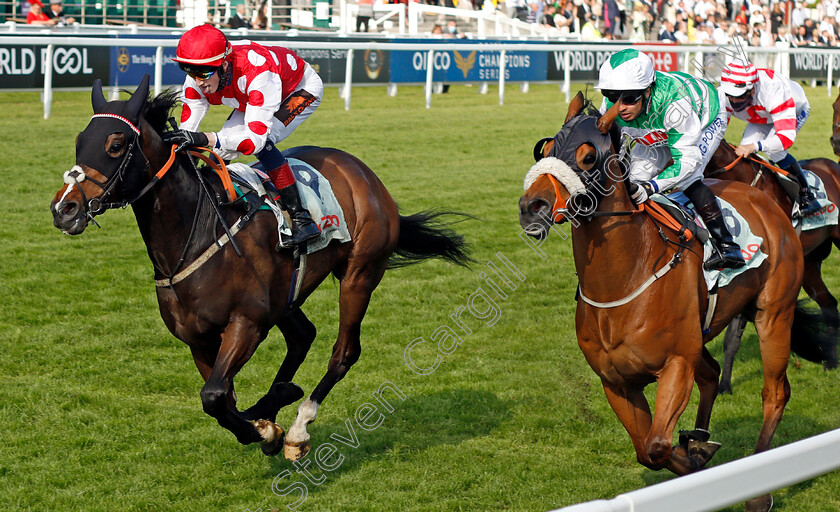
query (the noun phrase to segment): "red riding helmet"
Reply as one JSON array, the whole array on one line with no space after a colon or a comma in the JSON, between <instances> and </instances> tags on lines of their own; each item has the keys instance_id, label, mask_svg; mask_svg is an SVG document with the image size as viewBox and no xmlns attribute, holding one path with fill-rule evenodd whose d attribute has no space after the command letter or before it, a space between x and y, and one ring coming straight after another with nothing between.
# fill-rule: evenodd
<instances>
[{"instance_id":1,"label":"red riding helmet","mask_svg":"<svg viewBox=\"0 0 840 512\"><path fill-rule=\"evenodd\" d=\"M232 47L223 32L210 24L204 24L195 27L184 33L180 39L176 49L176 56L173 60L180 63L196 66L218 67L232 51Z\"/></svg>"}]
</instances>

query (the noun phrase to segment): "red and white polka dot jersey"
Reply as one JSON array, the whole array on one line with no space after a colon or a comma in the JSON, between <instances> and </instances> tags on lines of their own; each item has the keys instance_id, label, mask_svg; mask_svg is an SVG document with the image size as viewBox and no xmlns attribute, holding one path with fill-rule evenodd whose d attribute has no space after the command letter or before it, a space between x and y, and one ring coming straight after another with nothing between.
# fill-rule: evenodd
<instances>
[{"instance_id":1,"label":"red and white polka dot jersey","mask_svg":"<svg viewBox=\"0 0 840 512\"><path fill-rule=\"evenodd\" d=\"M734 112L728 98L725 94L727 115L732 115L749 123L763 125L772 124L774 129L766 138L760 141L762 150L768 153L776 153L788 150L792 146L797 134L797 121L802 112L810 109L809 102L801 86L789 79L771 70L758 68L757 73L758 79L754 87L752 105L739 112Z\"/></svg>"},{"instance_id":2,"label":"red and white polka dot jersey","mask_svg":"<svg viewBox=\"0 0 840 512\"><path fill-rule=\"evenodd\" d=\"M198 131L199 125L211 105L225 105L244 112L244 124L231 126L229 122L217 133L221 149L249 155L262 150L272 123L276 121L274 116L283 101L297 89L304 73L305 62L291 50L281 47L267 47L248 41L232 42L232 78L227 86L221 83L218 91L204 96L192 77L187 76L182 93L181 130Z\"/></svg>"}]
</instances>

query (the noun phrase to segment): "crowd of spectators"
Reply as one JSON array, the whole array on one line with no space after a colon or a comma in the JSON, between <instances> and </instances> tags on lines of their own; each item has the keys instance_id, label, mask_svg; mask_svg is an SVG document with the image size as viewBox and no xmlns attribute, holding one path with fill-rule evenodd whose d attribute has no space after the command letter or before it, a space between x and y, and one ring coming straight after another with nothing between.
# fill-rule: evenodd
<instances>
[{"instance_id":1,"label":"crowd of spectators","mask_svg":"<svg viewBox=\"0 0 840 512\"><path fill-rule=\"evenodd\" d=\"M616 39L637 41L658 40L697 44L728 44L736 34L752 46L770 46L777 44L796 46L836 46L840 28L840 0L821 0L791 3L790 11L786 12L788 2L775 0L511 0L443 0L445 4L461 7L466 3L473 8L487 8L486 3L492 1L496 9L502 10L512 17L526 22L537 23L561 35L579 35L583 40ZM442 0L424 0L428 3L439 4Z\"/></svg>"}]
</instances>

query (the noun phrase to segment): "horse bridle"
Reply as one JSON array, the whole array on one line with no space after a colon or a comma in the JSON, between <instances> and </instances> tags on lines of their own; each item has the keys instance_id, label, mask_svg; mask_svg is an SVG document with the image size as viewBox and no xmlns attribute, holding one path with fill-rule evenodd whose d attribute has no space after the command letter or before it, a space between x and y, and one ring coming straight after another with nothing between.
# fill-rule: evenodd
<instances>
[{"instance_id":1,"label":"horse bridle","mask_svg":"<svg viewBox=\"0 0 840 512\"><path fill-rule=\"evenodd\" d=\"M120 120L130 127L134 135L115 173L102 182L86 174L82 168L77 164L64 173L64 182L69 185L75 184L82 196L82 203L85 209L84 213L88 219L98 226L93 217L103 213L109 209L126 207L140 198L154 185L154 181L150 183L132 199L118 202L103 202L110 194L119 182L123 182L125 170L132 158L140 140L140 131L138 127L125 117L116 114L106 113L100 113L92 115L91 120L98 118L108 118ZM88 200L80 184L83 180L88 180L103 190L103 194L99 197ZM146 162L144 169L148 170L150 163L141 147L140 152Z\"/></svg>"}]
</instances>

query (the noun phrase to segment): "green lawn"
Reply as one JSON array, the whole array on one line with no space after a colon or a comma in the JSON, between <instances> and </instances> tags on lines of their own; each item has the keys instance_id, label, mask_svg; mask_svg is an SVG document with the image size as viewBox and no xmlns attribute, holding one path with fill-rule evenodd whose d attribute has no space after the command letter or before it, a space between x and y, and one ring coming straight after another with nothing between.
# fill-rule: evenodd
<instances>
[{"instance_id":1,"label":"green lawn","mask_svg":"<svg viewBox=\"0 0 840 512\"><path fill-rule=\"evenodd\" d=\"M81 237L63 236L52 225L48 205L74 161L74 138L87 124L91 109L88 93L56 92L50 120L44 120L38 93L0 93L3 172L8 187L0 197L2 311L0 325L0 510L119 511L283 511L300 499L297 510L428 511L543 510L614 495L672 478L637 465L629 438L608 405L598 381L578 350L573 323L575 279L570 242L554 235L544 243L545 260L520 236L516 207L535 141L558 131L567 109L557 85L533 85L526 95L510 84L502 107L495 87L482 96L475 87L453 86L426 110L421 87L401 87L396 97L387 96L384 88L355 88L349 112L335 89L328 89L322 107L284 145L313 144L338 147L354 153L375 170L406 214L431 207L462 211L479 217L458 226L472 245L477 263L471 271L435 261L387 273L377 290L362 329L362 358L328 397L311 428L313 451L329 442L337 448L330 471L263 456L257 446L242 446L202 410L199 394L202 382L187 348L165 329L158 312L150 263L130 210L108 212ZM757 337L750 326L734 370L735 395L719 397L712 420L713 437L724 444L712 463L719 464L751 454L761 422L761 372ZM777 446L840 427L840 374L794 359L789 372L793 395L773 443ZM426 376L413 372L405 360L406 347L422 337L411 353L416 367L432 367L439 350L430 336L475 293L488 290L486 263L493 260L517 285L482 318L462 315L472 332ZM295 380L308 394L323 374L337 330L337 284L328 279L303 308L319 329L318 338ZM242 409L263 396L286 350L279 332L272 332L235 381ZM834 473L774 493L777 511L840 510L840 474ZM809 89L813 114L794 145L797 158L832 156L829 144L832 99L822 89ZM366 402L380 407L382 423L366 431L354 416ZM823 266L829 288L840 291L838 257L833 254ZM384 391L391 413L371 395L390 381L404 397ZM203 126L220 127L227 109L215 108ZM678 428L693 428L696 393ZM283 410L277 420L288 429L297 406ZM708 345L716 357L723 358L720 339ZM742 123L730 126L729 140L738 140ZM501 257L523 275L516 279Z\"/></svg>"}]
</instances>

